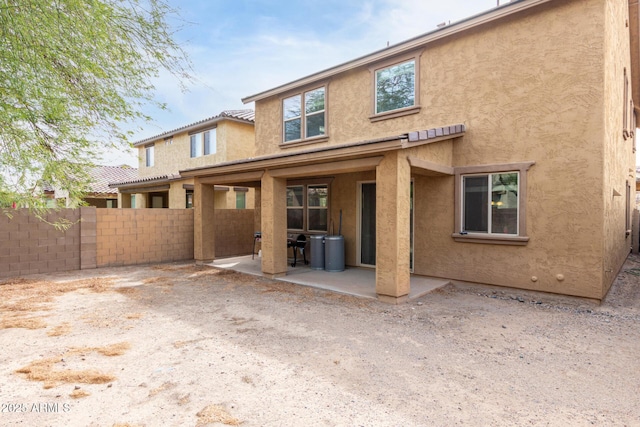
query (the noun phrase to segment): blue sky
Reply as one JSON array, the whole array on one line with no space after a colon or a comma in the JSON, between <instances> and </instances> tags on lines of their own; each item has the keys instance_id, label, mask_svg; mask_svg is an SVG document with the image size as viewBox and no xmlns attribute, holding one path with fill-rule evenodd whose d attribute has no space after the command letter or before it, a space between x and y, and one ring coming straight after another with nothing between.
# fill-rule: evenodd
<instances>
[{"instance_id":1,"label":"blue sky","mask_svg":"<svg viewBox=\"0 0 640 427\"><path fill-rule=\"evenodd\" d=\"M455 22L496 7L497 0L307 0L293 2L270 0L167 0L180 14L180 20L171 20L180 28L175 37L189 55L193 65L194 81L184 93L175 78L163 72L154 82L157 92L156 99L168 105L169 111L150 108L144 111L155 119L153 124L140 124L134 131L133 142L219 114L222 110L252 108L253 104L242 104L241 98L267 90L282 84L347 61L433 30L442 22ZM113 165L126 163L137 167L136 153L123 153L119 152L106 155L104 163ZM503 5L508 0L499 0Z\"/></svg>"}]
</instances>

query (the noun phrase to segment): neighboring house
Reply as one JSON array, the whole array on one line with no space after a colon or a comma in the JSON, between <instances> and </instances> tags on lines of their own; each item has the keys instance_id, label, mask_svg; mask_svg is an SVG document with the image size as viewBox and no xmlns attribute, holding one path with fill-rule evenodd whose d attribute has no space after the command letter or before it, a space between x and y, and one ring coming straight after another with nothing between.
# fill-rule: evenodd
<instances>
[{"instance_id":1,"label":"neighboring house","mask_svg":"<svg viewBox=\"0 0 640 427\"><path fill-rule=\"evenodd\" d=\"M90 181L87 192L83 200L89 206L94 206L98 208L118 208L118 193L117 189L109 187L109 183L115 181L124 181L137 178L138 174L137 169L126 165L120 166L97 166L92 168L89 172ZM58 190L51 186L47 186L44 191L47 196L51 199L51 206L65 206L69 207L69 203L67 199L68 192L64 190Z\"/></svg>"},{"instance_id":2,"label":"neighboring house","mask_svg":"<svg viewBox=\"0 0 640 427\"><path fill-rule=\"evenodd\" d=\"M138 176L129 180L111 181L111 186L120 190L120 206L124 208L193 208L193 178L184 178L179 174L180 169L203 167L229 161L250 157L254 155L254 110L229 110L207 119L136 142L134 146L139 149L139 163ZM217 209L238 209L253 208L254 200L254 191L245 186L215 186L215 204Z\"/></svg>"},{"instance_id":3,"label":"neighboring house","mask_svg":"<svg viewBox=\"0 0 640 427\"><path fill-rule=\"evenodd\" d=\"M195 178L195 258L202 263L215 258L214 234L209 231L216 219L213 209L214 185L244 185L256 188L261 209L262 273L270 277L287 274L287 234L343 233L346 265L376 268L376 292L383 301L400 302L409 295L411 274L603 299L630 250L631 211L635 198L635 100L640 99L639 24L637 3L624 0L519 0L359 58L243 99L256 105L256 158L179 171L181 176Z\"/></svg>"}]
</instances>

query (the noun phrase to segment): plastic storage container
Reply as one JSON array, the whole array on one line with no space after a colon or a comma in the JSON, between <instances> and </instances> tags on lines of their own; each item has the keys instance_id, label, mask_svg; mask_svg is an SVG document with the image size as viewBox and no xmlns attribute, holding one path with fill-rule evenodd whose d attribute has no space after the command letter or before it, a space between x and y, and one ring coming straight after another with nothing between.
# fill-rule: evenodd
<instances>
[{"instance_id":1,"label":"plastic storage container","mask_svg":"<svg viewBox=\"0 0 640 427\"><path fill-rule=\"evenodd\" d=\"M324 254L325 260L325 270L329 272L339 272L344 271L345 267L344 254L344 237L341 235L335 235L333 236L326 236L324 240L325 242L325 250Z\"/></svg>"}]
</instances>

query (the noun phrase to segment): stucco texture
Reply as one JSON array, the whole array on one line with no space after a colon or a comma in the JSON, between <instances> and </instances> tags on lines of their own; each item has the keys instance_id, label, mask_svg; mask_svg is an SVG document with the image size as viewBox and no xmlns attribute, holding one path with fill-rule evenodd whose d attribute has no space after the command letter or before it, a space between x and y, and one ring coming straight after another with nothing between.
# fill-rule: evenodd
<instances>
[{"instance_id":1,"label":"stucco texture","mask_svg":"<svg viewBox=\"0 0 640 427\"><path fill-rule=\"evenodd\" d=\"M154 145L154 167L145 167L145 146L139 146L139 177L146 177L177 173L180 170L195 168L253 156L254 146L254 128L252 124L235 122L230 120L223 120L216 125L216 150L215 154L190 158L190 136L188 132L179 133L173 136L170 144L162 140L156 141Z\"/></svg>"},{"instance_id":2,"label":"stucco texture","mask_svg":"<svg viewBox=\"0 0 640 427\"><path fill-rule=\"evenodd\" d=\"M626 237L625 198L626 182L634 182L633 140L623 138L623 68L630 68L626 2L610 0L555 1L430 44L397 59L418 55L420 79L419 113L371 122L372 72L376 64L333 76L327 84L327 140L310 146L282 146L281 99L324 82L256 102L256 155L269 155L400 135L413 131L459 123L467 127L463 137L399 151L394 168L380 167L375 171L334 176L330 191L331 217L335 220L342 208L347 265L357 265L357 181L372 179L396 185L408 179L386 176L402 169L407 155L448 167L457 167L534 162L528 171L525 207L528 243L520 246L455 241L455 178L451 176L422 176L418 170L411 171L415 184L415 273L463 281L486 283L602 299L629 251L630 239ZM397 250L406 233L404 214L387 218L392 205L405 206L406 191L395 191L391 201L380 198L378 231L395 237L386 243L378 242L378 259L402 259ZM389 223L400 219L401 228ZM404 285L396 280L397 292Z\"/></svg>"}]
</instances>

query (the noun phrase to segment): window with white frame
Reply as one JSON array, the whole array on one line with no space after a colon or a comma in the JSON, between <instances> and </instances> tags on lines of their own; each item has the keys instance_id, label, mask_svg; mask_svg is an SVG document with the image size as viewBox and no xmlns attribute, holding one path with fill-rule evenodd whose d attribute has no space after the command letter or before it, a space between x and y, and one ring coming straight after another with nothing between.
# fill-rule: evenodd
<instances>
[{"instance_id":1,"label":"window with white frame","mask_svg":"<svg viewBox=\"0 0 640 427\"><path fill-rule=\"evenodd\" d=\"M414 106L416 105L416 59L411 60L396 64L383 68L375 70L375 108L374 113L378 114L391 111Z\"/></svg>"},{"instance_id":2,"label":"window with white frame","mask_svg":"<svg viewBox=\"0 0 640 427\"><path fill-rule=\"evenodd\" d=\"M328 232L328 184L309 184L307 185L296 185L287 187L287 229L291 230L311 232Z\"/></svg>"},{"instance_id":3,"label":"window with white frame","mask_svg":"<svg viewBox=\"0 0 640 427\"><path fill-rule=\"evenodd\" d=\"M326 116L326 89L324 86L283 99L283 141L288 142L297 141L326 135L326 128L325 124Z\"/></svg>"},{"instance_id":4,"label":"window with white frame","mask_svg":"<svg viewBox=\"0 0 640 427\"><path fill-rule=\"evenodd\" d=\"M475 233L518 235L519 187L519 172L507 172L499 173L475 175L466 175L462 177L463 199L462 223L464 232Z\"/></svg>"},{"instance_id":5,"label":"window with white frame","mask_svg":"<svg viewBox=\"0 0 640 427\"><path fill-rule=\"evenodd\" d=\"M526 245L529 240L526 227L527 179L528 171L536 162L530 161L513 163L455 167L455 231L452 235L455 241L461 242L518 245Z\"/></svg>"},{"instance_id":6,"label":"window with white frame","mask_svg":"<svg viewBox=\"0 0 640 427\"><path fill-rule=\"evenodd\" d=\"M217 133L216 128L203 132L203 151L204 155L216 154L217 144Z\"/></svg>"},{"instance_id":7,"label":"window with white frame","mask_svg":"<svg viewBox=\"0 0 640 427\"><path fill-rule=\"evenodd\" d=\"M153 167L154 165L154 145L150 145L145 147L145 166L148 167Z\"/></svg>"},{"instance_id":8,"label":"window with white frame","mask_svg":"<svg viewBox=\"0 0 640 427\"><path fill-rule=\"evenodd\" d=\"M217 145L217 139L216 128L202 132L193 134L190 135L190 157L193 158L216 153Z\"/></svg>"},{"instance_id":9,"label":"window with white frame","mask_svg":"<svg viewBox=\"0 0 640 427\"><path fill-rule=\"evenodd\" d=\"M190 157L193 158L198 157L202 155L202 146L201 142L202 142L200 134L194 134L190 135Z\"/></svg>"}]
</instances>

